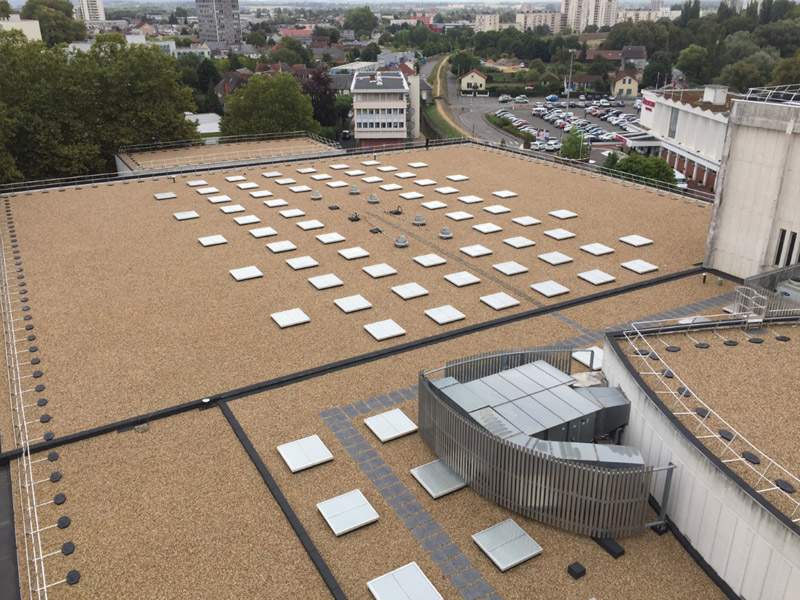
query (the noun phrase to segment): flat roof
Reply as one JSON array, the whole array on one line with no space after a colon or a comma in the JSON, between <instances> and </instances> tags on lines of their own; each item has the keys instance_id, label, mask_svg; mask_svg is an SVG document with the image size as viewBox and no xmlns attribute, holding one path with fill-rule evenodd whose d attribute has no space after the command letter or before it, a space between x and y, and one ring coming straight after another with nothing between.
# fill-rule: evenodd
<instances>
[{"instance_id":1,"label":"flat roof","mask_svg":"<svg viewBox=\"0 0 800 600\"><path fill-rule=\"evenodd\" d=\"M35 417L28 426L33 443L52 431L57 440L68 434L372 352L390 352L345 369L311 374L261 393L244 392L226 404L313 543L348 597L367 597L366 581L415 560L445 598L484 584L504 598L636 596L646 585L653 598L724 597L672 536L642 535L620 540L627 550L625 561L614 561L593 541L514 516L467 489L433 502L408 471L435 458L416 433L382 446L363 424L363 417L397 406L417 423L415 387L420 370L477 352L555 344L576 347L600 336L620 305L629 320L707 299L717 300L728 289L686 277L608 299L595 315L588 309L600 301L563 311L548 311L557 303L687 270L702 259L711 207L646 189L469 144L430 149L318 158L243 169L220 170L19 194L7 199L17 239L22 280L7 274L18 295L23 288L36 340L20 339L24 373L41 370L47 405L29 410ZM330 593L217 404L207 407L57 447L60 460L35 462L35 479L47 479L55 469L64 475L40 494L65 493L68 502L41 508L45 523L68 514L71 526L44 532L47 549L74 540L76 553L47 559L48 581L59 581L70 568L83 574L75 588L60 583L49 590L49 598L157 595L167 589L177 597L205 589L247 598L268 587L283 596L330 597ZM325 415L342 410L350 426L459 551L449 567L436 560L439 540L426 541L380 492ZM511 516L545 548L542 555L502 575L477 548L469 536ZM316 503L359 488L381 516L376 523L337 539L319 514ZM335 456L331 463L292 475L275 450L279 444L317 434ZM434 342L432 337L532 309L541 315ZM364 330L364 325L393 318L406 333L379 343ZM299 307L311 322L281 329L270 315ZM14 445L8 404L0 402L0 446L5 452ZM439 326L424 311L450 304L466 318ZM548 298L528 286L551 279L569 288L568 294ZM361 294L372 308L346 314L333 301ZM520 304L497 312L480 297L503 292ZM417 282L428 294L404 301L392 287ZM254 265L264 276L237 283L229 270ZM333 273L343 285L319 291L307 279ZM386 262L398 273L374 280L362 268ZM481 281L458 288L444 276L466 271ZM616 280L597 286L578 276L599 269ZM577 560L586 565L589 576L574 582L565 567ZM659 268L642 275L621 266L638 258ZM310 255L319 265L294 271L285 260ZM573 260L555 267L537 256L555 251ZM274 254L264 246L275 241L291 241L297 249ZM459 249L480 243L493 254L474 258ZM514 261L528 271L507 276L494 267ZM636 248L618 240L635 233L653 242ZM369 257L347 260L338 251L364 247ZM576 235L559 241L543 233L560 227ZM413 259L432 255L447 262L426 268ZM315 236L337 232L346 240L323 245ZM226 244L203 247L198 238L223 235ZM614 252L594 255L580 247L602 243ZM275 236L256 238L248 230L272 226ZM472 225L495 223L502 231L483 234ZM418 348L396 354L397 345L424 339ZM254 214L261 222L238 226L235 217ZM313 201L311 191L291 191L298 184L320 192L322 199ZM196 211L197 218L178 222L174 213ZM315 220L323 228L303 230L297 223ZM219 208L236 204L246 210L226 215ZM445 216L460 211L473 215L464 221ZM300 209L302 217L280 216L285 209ZM23 543L19 537L20 571L25 573ZM393 245L400 234L409 241L405 249ZM263 202L284 199L287 206L268 207ZM507 199L492 195L505 189L517 194ZM211 203L209 197L229 195L229 202ZM175 193L174 199L155 200L156 193ZM574 211L567 219L552 215L554 211ZM428 201L448 204L441 208L423 208ZM412 225L417 215L425 217L425 226ZM446 225L453 238L439 238ZM23 511L16 510L18 535ZM423 198L402 199L410 191Z\"/></svg>"},{"instance_id":2,"label":"flat roof","mask_svg":"<svg viewBox=\"0 0 800 600\"><path fill-rule=\"evenodd\" d=\"M134 171L141 171L176 168L186 166L219 164L258 159L287 158L298 156L317 154L332 150L331 147L310 137L303 136L292 138L270 140L248 141L220 144L204 144L181 148L171 148L123 153L120 158Z\"/></svg>"},{"instance_id":3,"label":"flat roof","mask_svg":"<svg viewBox=\"0 0 800 600\"><path fill-rule=\"evenodd\" d=\"M368 72L355 72L351 89L352 91L381 92L404 91L408 91L408 85L402 73L398 71L379 71L374 73Z\"/></svg>"}]
</instances>

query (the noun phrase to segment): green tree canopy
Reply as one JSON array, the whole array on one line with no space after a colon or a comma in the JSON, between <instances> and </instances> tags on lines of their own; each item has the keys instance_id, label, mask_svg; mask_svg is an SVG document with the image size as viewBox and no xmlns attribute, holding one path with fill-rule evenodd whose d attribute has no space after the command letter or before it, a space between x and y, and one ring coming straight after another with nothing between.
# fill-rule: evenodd
<instances>
[{"instance_id":1,"label":"green tree canopy","mask_svg":"<svg viewBox=\"0 0 800 600\"><path fill-rule=\"evenodd\" d=\"M768 84L772 78L773 72L778 61L777 52L770 52L763 50L759 50L754 53L734 63L727 65L723 68L717 81L730 87L739 92L743 92L752 87L760 87Z\"/></svg>"},{"instance_id":2,"label":"green tree canopy","mask_svg":"<svg viewBox=\"0 0 800 600\"><path fill-rule=\"evenodd\" d=\"M633 151L632 153L623 158L619 159L614 167L616 171L638 176L674 185L676 181L673 169L669 166L667 162L661 158L654 156L647 157Z\"/></svg>"},{"instance_id":3,"label":"green tree canopy","mask_svg":"<svg viewBox=\"0 0 800 600\"><path fill-rule=\"evenodd\" d=\"M86 30L84 24L73 19L73 5L67 0L29 0L21 9L21 18L39 20L43 40L50 46L62 43L67 43L79 40L83 40L86 36Z\"/></svg>"},{"instance_id":4,"label":"green tree canopy","mask_svg":"<svg viewBox=\"0 0 800 600\"><path fill-rule=\"evenodd\" d=\"M380 47L376 43L372 42L365 47L361 50L360 55L360 60L367 61L377 61L378 57L380 53Z\"/></svg>"},{"instance_id":5,"label":"green tree canopy","mask_svg":"<svg viewBox=\"0 0 800 600\"><path fill-rule=\"evenodd\" d=\"M760 26L754 31L755 37L762 46L770 45L778 49L782 57L788 57L793 55L800 47L800 18L788 19L774 22Z\"/></svg>"},{"instance_id":6,"label":"green tree canopy","mask_svg":"<svg viewBox=\"0 0 800 600\"><path fill-rule=\"evenodd\" d=\"M461 51L451 56L450 60L452 73L458 76L462 76L480 65L480 60L470 52L465 51Z\"/></svg>"},{"instance_id":7,"label":"green tree canopy","mask_svg":"<svg viewBox=\"0 0 800 600\"><path fill-rule=\"evenodd\" d=\"M590 147L581 134L576 130L571 130L563 139L560 153L562 157L578 160L588 159L590 151Z\"/></svg>"},{"instance_id":8,"label":"green tree canopy","mask_svg":"<svg viewBox=\"0 0 800 600\"><path fill-rule=\"evenodd\" d=\"M0 18L8 18L11 13L11 8L8 0L0 0Z\"/></svg>"},{"instance_id":9,"label":"green tree canopy","mask_svg":"<svg viewBox=\"0 0 800 600\"><path fill-rule=\"evenodd\" d=\"M375 29L378 21L376 17L368 6L363 6L348 10L345 14L344 29L352 29L357 36L368 35Z\"/></svg>"},{"instance_id":10,"label":"green tree canopy","mask_svg":"<svg viewBox=\"0 0 800 600\"><path fill-rule=\"evenodd\" d=\"M303 91L310 96L312 104L314 119L318 121L322 126L332 126L336 124L337 117L335 101L335 94L331 87L331 79L327 72L323 69L315 69L310 75L308 79L303 82Z\"/></svg>"},{"instance_id":11,"label":"green tree canopy","mask_svg":"<svg viewBox=\"0 0 800 600\"><path fill-rule=\"evenodd\" d=\"M654 54L648 62L643 72L642 87L651 87L662 86L671 79L672 65L671 57L668 52L660 51Z\"/></svg>"},{"instance_id":12,"label":"green tree canopy","mask_svg":"<svg viewBox=\"0 0 800 600\"><path fill-rule=\"evenodd\" d=\"M709 66L709 54L707 49L696 44L692 44L680 52L677 60L676 67L682 71L690 81L697 82L704 82L706 78Z\"/></svg>"},{"instance_id":13,"label":"green tree canopy","mask_svg":"<svg viewBox=\"0 0 800 600\"><path fill-rule=\"evenodd\" d=\"M772 80L772 85L788 85L800 82L800 50L793 57L780 60L773 71Z\"/></svg>"},{"instance_id":14,"label":"green tree canopy","mask_svg":"<svg viewBox=\"0 0 800 600\"><path fill-rule=\"evenodd\" d=\"M320 126L314 119L311 98L303 93L294 77L288 74L278 74L271 77L257 75L250 78L247 84L226 98L225 113L221 122L222 135L239 135L303 130L317 132Z\"/></svg>"}]
</instances>

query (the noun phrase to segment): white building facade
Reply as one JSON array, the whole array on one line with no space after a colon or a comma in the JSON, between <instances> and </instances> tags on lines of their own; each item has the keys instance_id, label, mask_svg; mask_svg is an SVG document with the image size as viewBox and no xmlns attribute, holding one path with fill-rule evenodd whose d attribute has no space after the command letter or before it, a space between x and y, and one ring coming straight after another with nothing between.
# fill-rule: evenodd
<instances>
[{"instance_id":1,"label":"white building facade","mask_svg":"<svg viewBox=\"0 0 800 600\"><path fill-rule=\"evenodd\" d=\"M239 5L238 0L196 0L199 22L199 33L201 41L207 44L213 49L238 45L242 43L242 38Z\"/></svg>"},{"instance_id":2,"label":"white building facade","mask_svg":"<svg viewBox=\"0 0 800 600\"><path fill-rule=\"evenodd\" d=\"M369 73L356 73L351 84L351 94L353 101L354 138L360 142L382 140L403 140L408 137L410 130L407 124L409 104L409 86L403 74L398 71L380 71Z\"/></svg>"},{"instance_id":3,"label":"white building facade","mask_svg":"<svg viewBox=\"0 0 800 600\"><path fill-rule=\"evenodd\" d=\"M75 15L77 19L89 22L94 21L104 21L106 20L103 0L79 0L78 4L75 7Z\"/></svg>"},{"instance_id":4,"label":"white building facade","mask_svg":"<svg viewBox=\"0 0 800 600\"><path fill-rule=\"evenodd\" d=\"M521 12L516 14L516 28L522 31L530 30L534 30L538 27L547 26L552 33L560 33L562 25L562 13L555 11L530 11L526 12Z\"/></svg>"},{"instance_id":5,"label":"white building facade","mask_svg":"<svg viewBox=\"0 0 800 600\"><path fill-rule=\"evenodd\" d=\"M475 17L474 29L475 33L482 32L498 31L500 28L500 19L499 14L495 13L496 14L476 14Z\"/></svg>"}]
</instances>

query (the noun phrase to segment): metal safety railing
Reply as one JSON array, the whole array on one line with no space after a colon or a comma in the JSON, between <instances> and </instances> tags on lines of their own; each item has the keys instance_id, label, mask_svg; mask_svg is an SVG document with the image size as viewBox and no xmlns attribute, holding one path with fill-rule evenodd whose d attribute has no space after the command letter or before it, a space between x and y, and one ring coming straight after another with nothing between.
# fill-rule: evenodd
<instances>
[{"instance_id":1,"label":"metal safety railing","mask_svg":"<svg viewBox=\"0 0 800 600\"><path fill-rule=\"evenodd\" d=\"M19 299L13 297L9 282L9 272L15 272L6 259L6 252L9 244L5 234L0 228L0 262L3 272L0 282L0 310L2 314L5 354L10 406L15 445L23 449L20 458L13 466L16 472L23 529L23 546L25 561L24 572L29 598L47 599L48 588L53 584L48 584L45 571L44 558L41 536L42 527L39 518L36 486L43 482L35 480L30 450L29 419L26 413L27 406L25 400L34 390L25 389L17 355L23 351L19 343L25 339L18 339L17 332L25 329L17 326L24 319L16 317L14 308L22 304Z\"/></svg>"},{"instance_id":2,"label":"metal safety railing","mask_svg":"<svg viewBox=\"0 0 800 600\"><path fill-rule=\"evenodd\" d=\"M680 418L687 430L726 465L737 464L742 466L754 475L753 489L768 502L779 499L791 508L787 511L774 507L795 523L800 522L800 501L782 490L775 482L780 479L787 482L795 489L800 489L800 479L752 442L698 395L664 359L659 350L671 345L660 336L673 334L686 335L692 343L701 343L692 334L703 331L711 332L723 342L727 340L723 331L740 328L748 338L747 327L751 314L747 313L736 313L630 323L630 328L623 331L623 335L632 351L628 356L640 365L639 376L655 378L647 382L663 404L673 415ZM657 340L663 348L655 348L650 340Z\"/></svg>"},{"instance_id":3,"label":"metal safety railing","mask_svg":"<svg viewBox=\"0 0 800 600\"><path fill-rule=\"evenodd\" d=\"M198 138L160 142L154 142L122 146L117 153L132 153L165 150L198 146L253 142L308 137L323 144L336 148L342 148L339 143L311 132L299 130L298 131L280 132L226 136L217 136L205 138Z\"/></svg>"},{"instance_id":4,"label":"metal safety railing","mask_svg":"<svg viewBox=\"0 0 800 600\"><path fill-rule=\"evenodd\" d=\"M433 382L443 377L452 376L462 382L485 376L535 360L545 360L569 373L570 349L539 349L492 353L452 362L443 367L421 372L419 379L419 427L422 438L432 451L466 482L477 493L501 506L524 516L575 533L596 537L615 537L639 533L650 524L648 499L656 473L664 471L671 475L672 466L664 468L642 467L612 468L565 460L504 440L488 431L452 402Z\"/></svg>"},{"instance_id":5,"label":"metal safety railing","mask_svg":"<svg viewBox=\"0 0 800 600\"><path fill-rule=\"evenodd\" d=\"M800 106L800 83L793 84L763 87L757 87L749 88L747 92L741 96L742 99L750 101L774 103L789 104Z\"/></svg>"}]
</instances>

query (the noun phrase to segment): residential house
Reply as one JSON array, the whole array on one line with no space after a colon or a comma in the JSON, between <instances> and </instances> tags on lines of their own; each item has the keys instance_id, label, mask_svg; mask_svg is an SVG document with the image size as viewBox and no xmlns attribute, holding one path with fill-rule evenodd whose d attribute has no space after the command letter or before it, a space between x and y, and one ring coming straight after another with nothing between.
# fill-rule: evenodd
<instances>
[{"instance_id":1,"label":"residential house","mask_svg":"<svg viewBox=\"0 0 800 600\"><path fill-rule=\"evenodd\" d=\"M485 92L486 90L487 76L475 68L464 75L459 80L459 84L461 93L466 93L471 94L477 92Z\"/></svg>"},{"instance_id":2,"label":"residential house","mask_svg":"<svg viewBox=\"0 0 800 600\"><path fill-rule=\"evenodd\" d=\"M612 80L611 94L615 96L625 98L637 97L639 90L639 83L637 79L637 72L629 70L621 70L616 73Z\"/></svg>"},{"instance_id":3,"label":"residential house","mask_svg":"<svg viewBox=\"0 0 800 600\"><path fill-rule=\"evenodd\" d=\"M224 103L225 97L245 85L254 72L249 69L245 68L241 68L237 70L224 73L221 79L215 87L215 92L220 101Z\"/></svg>"},{"instance_id":4,"label":"residential house","mask_svg":"<svg viewBox=\"0 0 800 600\"><path fill-rule=\"evenodd\" d=\"M645 46L625 46L622 50L622 63L624 68L628 63L632 63L638 71L642 72L647 64L648 60L647 51Z\"/></svg>"}]
</instances>

